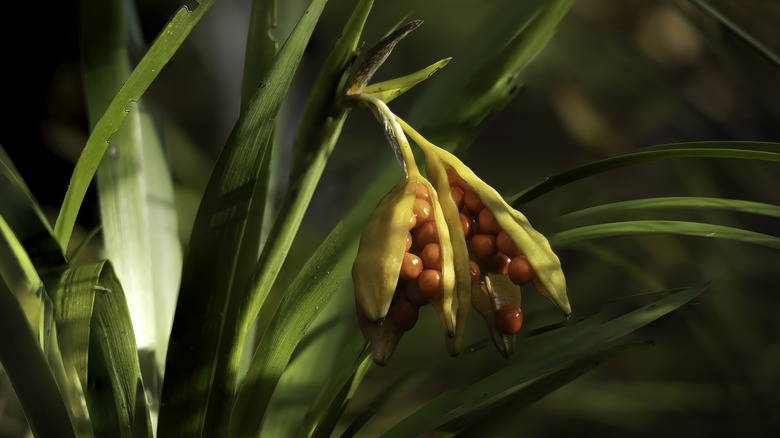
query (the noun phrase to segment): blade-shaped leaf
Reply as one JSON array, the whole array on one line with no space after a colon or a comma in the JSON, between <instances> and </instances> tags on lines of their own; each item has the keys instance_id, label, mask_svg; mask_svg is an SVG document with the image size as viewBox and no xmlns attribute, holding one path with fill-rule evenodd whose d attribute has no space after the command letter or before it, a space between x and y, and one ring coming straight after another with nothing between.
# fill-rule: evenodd
<instances>
[{"instance_id":1,"label":"blade-shaped leaf","mask_svg":"<svg viewBox=\"0 0 780 438\"><path fill-rule=\"evenodd\" d=\"M342 252L355 254L356 248L343 238L341 230L337 228L322 244L314 256L308 261L284 297L259 343L246 377L239 392L232 414L229 437L247 437L256 435L262 421L265 410L280 378L291 357L296 346L310 325L345 280L350 268L349 260L339 256Z\"/></svg>"},{"instance_id":2,"label":"blade-shaped leaf","mask_svg":"<svg viewBox=\"0 0 780 438\"><path fill-rule=\"evenodd\" d=\"M637 211L643 212L664 209L714 209L742 213L762 215L773 217L780 217L780 206L758 202L731 199L702 197L663 197L661 198L652 198L640 199L618 202L588 208L562 215L560 219L566 223L571 223L602 218L618 213L623 214L628 212Z\"/></svg>"},{"instance_id":3,"label":"blade-shaped leaf","mask_svg":"<svg viewBox=\"0 0 780 438\"><path fill-rule=\"evenodd\" d=\"M711 16L742 39L749 45L777 67L780 67L780 57L765 44L716 8L709 2L702 0L688 0L692 3Z\"/></svg>"},{"instance_id":4,"label":"blade-shaped leaf","mask_svg":"<svg viewBox=\"0 0 780 438\"><path fill-rule=\"evenodd\" d=\"M780 238L764 234L732 227L704 223L680 221L642 220L636 221L617 222L586 226L559 232L549 237L550 243L553 247L563 247L579 241L609 237L639 234L675 234L711 238L727 239L780 249Z\"/></svg>"},{"instance_id":5,"label":"blade-shaped leaf","mask_svg":"<svg viewBox=\"0 0 780 438\"><path fill-rule=\"evenodd\" d=\"M245 53L241 95L242 109L248 103L271 66L278 51L278 41L273 38L271 31L277 26L277 0L253 0L247 36L247 43Z\"/></svg>"},{"instance_id":6,"label":"blade-shaped leaf","mask_svg":"<svg viewBox=\"0 0 780 438\"><path fill-rule=\"evenodd\" d=\"M774 162L780 162L780 143L716 141L712 142L698 142L662 145L657 146L638 152L610 158L586 164L546 178L542 181L509 198L509 202L514 208L518 208L536 198L554 189L581 179L614 169L657 160L685 158L724 158L760 160Z\"/></svg>"},{"instance_id":7,"label":"blade-shaped leaf","mask_svg":"<svg viewBox=\"0 0 780 438\"><path fill-rule=\"evenodd\" d=\"M138 103L111 138L110 152L102 160L97 172L97 182L105 256L110 259L124 288L136 332L137 347L156 357L156 366L148 365L150 370L157 369L147 376L147 383L153 383L157 374L162 372L163 364L181 272L182 258L178 235L173 186L162 144L151 117L143 105ZM86 1L82 14L82 37L84 78L90 123L94 126L131 72L130 57L131 44L141 45L140 37L128 36L130 30L140 26L135 16L122 0L104 1ZM159 389L153 386L152 391L156 394Z\"/></svg>"},{"instance_id":8,"label":"blade-shaped leaf","mask_svg":"<svg viewBox=\"0 0 780 438\"><path fill-rule=\"evenodd\" d=\"M4 150L0 147L0 206L0 214L23 246L35 269L47 288L52 289L56 286L57 277L64 268L66 260L43 213L21 177L14 167Z\"/></svg>"},{"instance_id":9,"label":"blade-shaped leaf","mask_svg":"<svg viewBox=\"0 0 780 438\"><path fill-rule=\"evenodd\" d=\"M603 349L595 353L586 355L581 358L576 359L552 371L521 385L504 398L488 406L481 406L462 416L442 425L439 429L450 431L456 431L467 436L489 436L495 434L500 434L500 429L513 421L516 413L559 388L592 370L609 360L631 350L653 344L646 342L633 342Z\"/></svg>"},{"instance_id":10,"label":"blade-shaped leaf","mask_svg":"<svg viewBox=\"0 0 780 438\"><path fill-rule=\"evenodd\" d=\"M258 172L262 167L274 128L274 122L314 27L325 4L325 0L314 0L282 48L264 81L240 116L217 163L201 203L193 230L189 255L185 268L169 345L166 369L173 372L164 382L159 427L160 436L193 436L223 434L227 428L228 416L236 385L238 361L249 324L239 323L245 312L246 288L258 251L261 224L248 222L251 205L258 202L265 203L265 193L256 193Z\"/></svg>"},{"instance_id":11,"label":"blade-shaped leaf","mask_svg":"<svg viewBox=\"0 0 780 438\"><path fill-rule=\"evenodd\" d=\"M453 58L445 58L421 70L405 76L369 85L363 91L364 94L370 94L386 103L388 103L397 97L414 87L414 86L427 79L447 65Z\"/></svg>"},{"instance_id":12,"label":"blade-shaped leaf","mask_svg":"<svg viewBox=\"0 0 780 438\"><path fill-rule=\"evenodd\" d=\"M362 0L355 8L332 52L325 61L303 112L295 140L290 175L290 186L253 276L248 303L235 301L231 303L231 310L228 314L228 326L239 328L244 334L264 302L279 272L303 218L312 196L344 123L348 109L340 104L340 95L364 25L373 4L373 0ZM293 345L282 347L289 350L289 355L281 354L272 364L264 363L262 347L257 352L237 399L234 416L231 420L231 430L239 430L241 434L255 434L259 426L257 409L248 424L234 425L236 421L243 422L251 405L243 400L261 400L256 404L260 412L264 411L274 387L298 340L293 338ZM250 376L270 375L267 381L258 382ZM264 339L270 335L267 330L261 343L274 341ZM260 388L250 389L252 384ZM240 303L241 307L233 306Z\"/></svg>"},{"instance_id":13,"label":"blade-shaped leaf","mask_svg":"<svg viewBox=\"0 0 780 438\"><path fill-rule=\"evenodd\" d=\"M55 314L58 326L63 326L67 330L60 338L61 347L70 353L62 356L87 366L84 392L94 432L98 436L125 437L149 437L153 435L144 387L141 377L133 328L123 290L109 262L100 262L71 268L64 273L62 282L53 298L53 302L67 305ZM93 301L91 316L81 306L89 306L90 297ZM82 333L77 337L69 333L77 330ZM84 343L84 332L88 333L88 343Z\"/></svg>"},{"instance_id":14,"label":"blade-shaped leaf","mask_svg":"<svg viewBox=\"0 0 780 438\"><path fill-rule=\"evenodd\" d=\"M132 102L137 102L162 69L172 57L194 26L211 6L215 0L202 0L192 12L185 7L181 8L158 36L150 48L114 97L103 115L96 124L76 164L54 228L54 234L61 248L67 248L80 207L92 179L108 146L108 139L119 127L133 106Z\"/></svg>"},{"instance_id":15,"label":"blade-shaped leaf","mask_svg":"<svg viewBox=\"0 0 780 438\"><path fill-rule=\"evenodd\" d=\"M494 402L502 398L506 391L540 376L547 371L570 361L591 353L673 311L697 296L708 285L703 285L689 288L606 322L599 324L591 319L567 328L545 338L543 342L530 342L520 358L509 366L463 389L447 391L400 422L383 436L390 437L417 436L466 413L477 406Z\"/></svg>"},{"instance_id":16,"label":"blade-shaped leaf","mask_svg":"<svg viewBox=\"0 0 780 438\"><path fill-rule=\"evenodd\" d=\"M499 8L500 15L491 19L500 22L501 34L507 34L506 29L514 29L508 42L485 38L495 46L486 48L484 53L497 53L477 68L470 66L459 67L464 77L449 77L436 84L438 90L433 90L432 99L417 105L412 120L418 120L421 113L425 115L424 126L429 135L440 147L451 150L467 145L494 115L514 98L522 84L521 74L542 50L553 36L558 25L570 8L574 0L549 0L543 1L514 2L509 11ZM481 53L468 59L479 59L484 57ZM452 89L458 89L459 93L452 93Z\"/></svg>"},{"instance_id":17,"label":"blade-shaped leaf","mask_svg":"<svg viewBox=\"0 0 780 438\"><path fill-rule=\"evenodd\" d=\"M21 404L34 435L41 438L76 437L64 399L42 349L22 307L4 279L0 277L0 353L0 361L14 388L15 393Z\"/></svg>"}]
</instances>

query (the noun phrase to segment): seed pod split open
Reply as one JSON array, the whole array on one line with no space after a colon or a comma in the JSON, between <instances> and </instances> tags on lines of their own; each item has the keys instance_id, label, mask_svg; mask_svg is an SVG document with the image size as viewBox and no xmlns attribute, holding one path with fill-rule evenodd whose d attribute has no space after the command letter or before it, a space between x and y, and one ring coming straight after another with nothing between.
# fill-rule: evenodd
<instances>
[{"instance_id":1,"label":"seed pod split open","mask_svg":"<svg viewBox=\"0 0 780 438\"><path fill-rule=\"evenodd\" d=\"M504 357L508 357L513 353L515 341L514 333L500 330L501 322L496 319L502 316L498 313L503 309L514 307L519 311L521 304L521 297L519 287L513 283L506 275L496 274L486 274L481 282L477 282L472 286L471 299L472 304L485 320L495 346Z\"/></svg>"},{"instance_id":2,"label":"seed pod split open","mask_svg":"<svg viewBox=\"0 0 780 438\"><path fill-rule=\"evenodd\" d=\"M514 243L523 253L534 270L536 275L534 283L537 287L538 292L550 299L567 317L571 314L571 307L567 296L565 279L558 257L552 250L547 239L540 233L534 229L524 215L507 204L498 192L479 178L455 156L429 142L401 119L397 119L402 128L424 151L426 155L436 155L448 167L452 169L468 188L476 194L484 205L492 214L498 224L511 238Z\"/></svg>"}]
</instances>

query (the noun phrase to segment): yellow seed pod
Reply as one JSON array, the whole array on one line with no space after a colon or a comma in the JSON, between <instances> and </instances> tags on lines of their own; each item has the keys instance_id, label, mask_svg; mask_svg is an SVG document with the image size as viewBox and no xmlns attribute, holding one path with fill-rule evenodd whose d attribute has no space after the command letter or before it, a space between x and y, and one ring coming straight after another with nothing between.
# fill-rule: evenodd
<instances>
[{"instance_id":1,"label":"yellow seed pod","mask_svg":"<svg viewBox=\"0 0 780 438\"><path fill-rule=\"evenodd\" d=\"M361 235L358 252L352 271L356 301L369 321L381 322L387 315L397 283L404 255L412 208L414 202L418 177L407 177L400 181L381 201L369 217Z\"/></svg>"},{"instance_id":2,"label":"yellow seed pod","mask_svg":"<svg viewBox=\"0 0 780 438\"><path fill-rule=\"evenodd\" d=\"M436 201L440 206L443 220L436 224L447 230L439 230L440 241L447 244L451 253L452 291L451 305L442 309L442 319L452 319L454 323L454 330L446 340L448 353L453 356L459 354L460 348L465 331L469 308L468 304L471 287L468 250L460 221L458 209L450 193L450 187L444 163L439 157L433 154L426 154L425 164L427 175L435 189Z\"/></svg>"},{"instance_id":3,"label":"yellow seed pod","mask_svg":"<svg viewBox=\"0 0 780 438\"><path fill-rule=\"evenodd\" d=\"M474 192L493 215L500 226L507 233L518 248L524 253L535 272L537 277L533 282L540 293L550 299L567 317L571 314L571 310L566 291L566 284L559 258L552 250L547 239L540 233L534 229L524 215L507 204L497 191L483 181L478 177L454 155L436 146L429 142L401 119L396 118L404 131L422 148L426 155L436 155L447 167L452 168L468 187Z\"/></svg>"},{"instance_id":4,"label":"yellow seed pod","mask_svg":"<svg viewBox=\"0 0 780 438\"><path fill-rule=\"evenodd\" d=\"M534 284L537 288L538 292L550 299L567 317L572 313L566 290L566 284L565 279L558 256L553 252L546 237L534 229L524 215L507 204L498 192L475 175L472 171L453 155L439 148L437 153L444 157L444 161L454 169L470 189L474 191L494 216L501 228L507 233L518 248L524 253L536 274Z\"/></svg>"}]
</instances>

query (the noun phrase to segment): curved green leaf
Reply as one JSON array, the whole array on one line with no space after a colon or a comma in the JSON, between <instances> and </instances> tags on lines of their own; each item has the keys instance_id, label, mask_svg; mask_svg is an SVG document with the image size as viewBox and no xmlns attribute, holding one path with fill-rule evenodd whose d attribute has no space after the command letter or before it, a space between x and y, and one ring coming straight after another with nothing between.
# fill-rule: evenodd
<instances>
[{"instance_id":1,"label":"curved green leaf","mask_svg":"<svg viewBox=\"0 0 780 438\"><path fill-rule=\"evenodd\" d=\"M552 38L560 22L569 10L574 0L530 0L511 4L498 9L498 15L492 18L478 32L499 33L484 38L477 34L474 39L488 43L489 47L481 47L482 51L473 53L463 59L484 59L485 53L494 54L482 64L457 66L457 56L452 67L458 69L455 75L438 78L429 98L422 100L415 105L415 113L409 120L418 120L424 117L424 130L434 143L448 150L463 147L471 142L488 121L514 98L523 83L522 72L533 61Z\"/></svg>"},{"instance_id":2,"label":"curved green leaf","mask_svg":"<svg viewBox=\"0 0 780 438\"><path fill-rule=\"evenodd\" d=\"M739 37L777 67L780 67L780 57L766 45L717 9L708 2L703 0L688 0L692 3L711 16Z\"/></svg>"},{"instance_id":3,"label":"curved green leaf","mask_svg":"<svg viewBox=\"0 0 780 438\"><path fill-rule=\"evenodd\" d=\"M123 290L110 263L105 261L70 268L64 273L59 287L52 297L55 308L55 320L61 329L58 334L66 368L73 365L82 380L84 393L94 431L97 436L126 437L153 437L149 411L141 375L132 323Z\"/></svg>"},{"instance_id":4,"label":"curved green leaf","mask_svg":"<svg viewBox=\"0 0 780 438\"><path fill-rule=\"evenodd\" d=\"M440 425L453 420L470 412L475 408L496 402L506 396L508 392L542 375L549 370L598 351L618 339L648 324L680 307L695 297L708 286L703 285L689 288L606 322L600 323L590 319L545 337L542 342L531 340L520 358L505 368L473 384L461 389L447 391L400 422L383 436L390 438L399 437L418 436Z\"/></svg>"},{"instance_id":5,"label":"curved green leaf","mask_svg":"<svg viewBox=\"0 0 780 438\"><path fill-rule=\"evenodd\" d=\"M54 228L54 234L61 248L67 248L80 207L92 179L108 146L108 140L119 128L127 114L133 109L131 103L139 100L153 80L172 57L194 26L211 6L215 0L202 0L194 10L190 11L185 7L181 8L161 32L152 45L114 97L103 115L96 124L76 164Z\"/></svg>"},{"instance_id":6,"label":"curved green leaf","mask_svg":"<svg viewBox=\"0 0 780 438\"><path fill-rule=\"evenodd\" d=\"M76 437L66 405L55 378L33 330L28 321L25 312L4 278L0 278L0 334L0 361L14 388L14 391L22 406L34 436L41 438L63 438Z\"/></svg>"},{"instance_id":7,"label":"curved green leaf","mask_svg":"<svg viewBox=\"0 0 780 438\"><path fill-rule=\"evenodd\" d=\"M509 202L514 208L518 208L536 198L554 189L578 180L614 169L657 160L685 158L723 158L759 160L773 162L780 162L780 143L750 142L712 141L714 142L700 142L660 145L638 152L610 158L586 164L546 178L542 181L509 198Z\"/></svg>"},{"instance_id":8,"label":"curved green leaf","mask_svg":"<svg viewBox=\"0 0 780 438\"><path fill-rule=\"evenodd\" d=\"M421 70L405 76L369 85L363 91L363 93L372 95L386 103L388 103L397 97L414 87L414 86L427 79L447 65L453 59L450 57L439 61Z\"/></svg>"},{"instance_id":9,"label":"curved green leaf","mask_svg":"<svg viewBox=\"0 0 780 438\"><path fill-rule=\"evenodd\" d=\"M229 413L237 381L237 370L245 336L256 312L247 317L252 306L246 306L251 271L256 262L262 224L257 221L250 221L253 203L265 203L265 192L257 192L258 175L268 157L267 151L272 139L276 118L309 39L326 1L314 0L282 48L269 72L240 116L218 160L201 203L193 229L189 254L185 267L169 345L159 424L160 436L182 436L221 435L226 433Z\"/></svg>"},{"instance_id":10,"label":"curved green leaf","mask_svg":"<svg viewBox=\"0 0 780 438\"><path fill-rule=\"evenodd\" d=\"M0 147L0 206L0 214L26 251L37 273L48 289L56 287L57 277L67 263L60 246L54 238L52 231L42 211L23 180L14 167L4 150Z\"/></svg>"},{"instance_id":11,"label":"curved green leaf","mask_svg":"<svg viewBox=\"0 0 780 438\"><path fill-rule=\"evenodd\" d=\"M651 346L651 342L632 342L604 349L577 359L526 383L512 390L510 394L488 407L482 406L441 426L440 429L449 430L458 430L460 434L465 434L469 436L492 436L514 420L514 414L570 382L595 369L607 361L636 348Z\"/></svg>"},{"instance_id":12,"label":"curved green leaf","mask_svg":"<svg viewBox=\"0 0 780 438\"><path fill-rule=\"evenodd\" d=\"M160 390L154 384L162 370L181 272L182 256L178 235L173 186L163 145L153 120L145 106L138 103L111 138L112 146L97 170L97 183L105 257L111 260L123 285L136 332L138 347L156 359L143 368L153 371L145 378L154 395ZM143 47L131 47L131 42L141 45L141 37L127 36L135 26L140 27L132 10L123 6L123 0L85 0L82 15L82 56L87 104L91 124L95 125L130 73L130 50Z\"/></svg>"},{"instance_id":13,"label":"curved green leaf","mask_svg":"<svg viewBox=\"0 0 780 438\"><path fill-rule=\"evenodd\" d=\"M592 207L565 214L560 217L561 221L568 223L597 219L604 217L611 214L619 213L652 211L662 209L714 209L742 213L762 215L773 217L780 217L780 206L758 202L730 199L703 197L663 197L659 198L652 198L640 199L618 202Z\"/></svg>"},{"instance_id":14,"label":"curved green leaf","mask_svg":"<svg viewBox=\"0 0 780 438\"><path fill-rule=\"evenodd\" d=\"M231 419L229 437L253 437L257 435L266 408L280 378L300 340L312 322L347 278L351 265L348 259L339 255L344 254L354 254L357 248L344 238L341 228L337 227L321 245L304 267L283 298L276 311L257 348L244 381L237 396Z\"/></svg>"},{"instance_id":15,"label":"curved green leaf","mask_svg":"<svg viewBox=\"0 0 780 438\"><path fill-rule=\"evenodd\" d=\"M550 244L555 247L563 247L581 241L609 237L642 234L675 234L700 237L726 239L780 249L780 238L773 236L731 227L704 223L680 221L646 220L634 221L616 222L580 227L556 233L549 237Z\"/></svg>"}]
</instances>

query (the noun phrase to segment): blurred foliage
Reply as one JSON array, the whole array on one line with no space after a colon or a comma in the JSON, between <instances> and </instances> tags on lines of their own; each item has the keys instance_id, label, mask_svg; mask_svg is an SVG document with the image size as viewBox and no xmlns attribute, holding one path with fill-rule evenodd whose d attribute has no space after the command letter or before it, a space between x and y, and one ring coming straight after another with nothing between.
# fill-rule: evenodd
<instances>
[{"instance_id":1,"label":"blurred foliage","mask_svg":"<svg viewBox=\"0 0 780 438\"><path fill-rule=\"evenodd\" d=\"M660 143L712 140L778 141L780 137L780 72L777 66L692 2L677 0L662 1L579 0L561 25L557 35L526 73L524 89L460 157L502 193L511 195L547 176L584 163ZM780 432L780 323L775 316L780 300L776 292L780 259L774 249L722 241L657 235L596 241L568 249L561 254L576 317L621 309L620 297L657 289L715 281L697 303L642 330L637 339L655 339L655 346L620 356L519 412L511 414L493 430L498 436L559 436L565 434L612 436L767 436ZM249 1L223 0L216 3L144 96L144 102L163 122L175 180L181 235L188 236L205 181L239 111L240 87ZM72 166L88 132L78 60L76 1L49 3L43 11L28 11L45 47L11 43L5 75L13 86L4 102L11 112L3 118L0 141L46 211L55 212L63 197ZM560 214L610 202L657 196L708 196L780 204L780 173L775 166L746 160L684 159L635 166L592 177L549 193L523 209L542 232L556 231ZM511 0L486 2L401 0L376 3L362 39L371 44L406 19L424 19L424 27L406 40L377 75L377 81L407 74L449 55L454 69L469 46L469 35L491 29L484 19ZM369 112L352 113L322 179L285 267L293 275L315 247L362 193L363 185L392 155ZM349 422L389 383L419 368L453 361L440 351L436 319L424 314L414 332L399 347L389 367L370 370L344 416ZM289 160L293 132L310 86L355 1L331 0L324 12L283 109L285 129L279 129L283 164ZM504 360L482 344L482 334L470 334L475 351L458 359L460 376L442 373L412 387L403 402L387 403L386 412L366 429L383 431L421 403L453 383L463 385L503 365ZM777 54L780 50L780 3L766 0L710 0L711 4ZM703 221L777 234L777 219L707 210L674 212L671 219ZM138 2L146 39L150 42L180 2L143 0ZM0 384L0 437L19 436L24 420L5 379ZM541 297L525 293L526 327L542 327L559 321ZM280 1L277 39L283 41L303 8L301 1ZM89 194L73 239L76 243L98 222L94 194ZM425 83L393 102L396 113L413 123L415 95L431 85ZM81 261L98 260L95 247L82 252Z\"/></svg>"}]
</instances>

